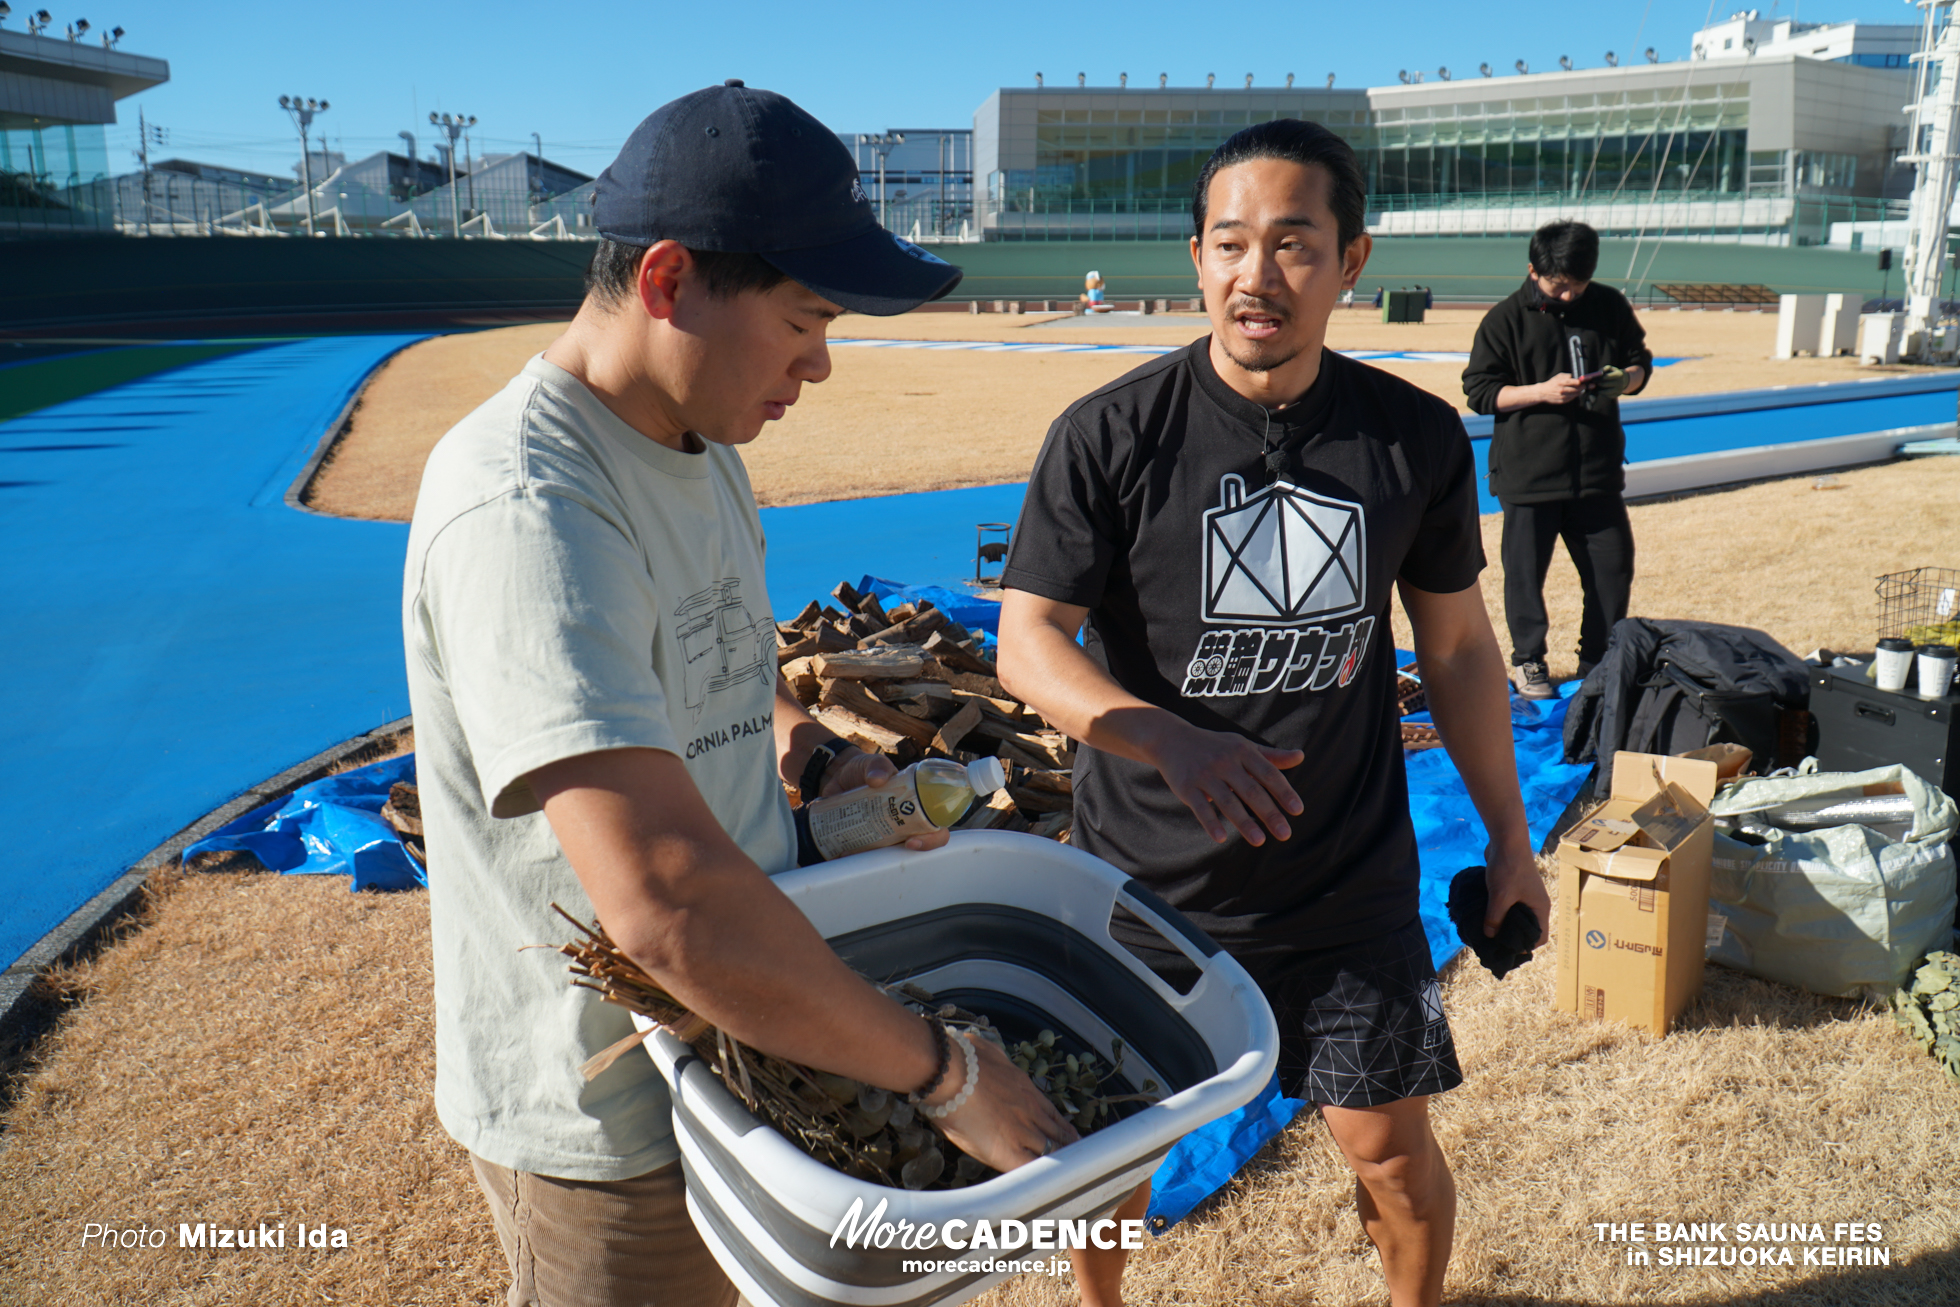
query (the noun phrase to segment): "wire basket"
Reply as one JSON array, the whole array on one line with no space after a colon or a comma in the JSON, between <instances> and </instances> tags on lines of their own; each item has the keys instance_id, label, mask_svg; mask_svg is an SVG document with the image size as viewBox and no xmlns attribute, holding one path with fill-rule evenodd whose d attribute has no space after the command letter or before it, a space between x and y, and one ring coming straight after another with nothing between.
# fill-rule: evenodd
<instances>
[{"instance_id":1,"label":"wire basket","mask_svg":"<svg viewBox=\"0 0 1960 1307\"><path fill-rule=\"evenodd\" d=\"M1876 590L1880 602L1879 637L1903 637L1915 645L1940 644L1960 647L1960 569L1923 567L1880 576Z\"/></svg>"}]
</instances>

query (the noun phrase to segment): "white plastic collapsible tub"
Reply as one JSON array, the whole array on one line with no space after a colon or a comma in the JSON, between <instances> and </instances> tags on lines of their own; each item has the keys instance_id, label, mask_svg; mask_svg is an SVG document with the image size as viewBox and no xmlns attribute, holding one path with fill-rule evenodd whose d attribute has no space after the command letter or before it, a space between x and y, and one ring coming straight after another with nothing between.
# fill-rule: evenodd
<instances>
[{"instance_id":1,"label":"white plastic collapsible tub","mask_svg":"<svg viewBox=\"0 0 1960 1307\"><path fill-rule=\"evenodd\" d=\"M1269 1005L1241 967L1151 891L1096 857L1049 840L1006 833L965 833L935 852L882 850L792 872L775 879L850 965L879 981L914 980L942 999L989 1016L1011 1043L1050 1027L1067 1043L1107 1056L1114 1036L1126 1045L1121 1079L1132 1090L1154 1078L1164 1098L1056 1153L968 1189L917 1192L856 1180L817 1162L751 1115L692 1050L663 1032L646 1044L672 1090L690 1214L713 1254L750 1302L783 1307L954 1304L980 1293L1005 1273L907 1271L906 1260L1043 1260L1055 1252L851 1247L832 1235L859 1198L861 1218L886 1203L885 1221L942 1226L947 1222L1103 1218L1149 1176L1180 1136L1249 1102L1270 1081L1279 1037ZM1188 993L1177 993L1111 937L1110 919L1120 904L1196 965L1201 977Z\"/></svg>"}]
</instances>

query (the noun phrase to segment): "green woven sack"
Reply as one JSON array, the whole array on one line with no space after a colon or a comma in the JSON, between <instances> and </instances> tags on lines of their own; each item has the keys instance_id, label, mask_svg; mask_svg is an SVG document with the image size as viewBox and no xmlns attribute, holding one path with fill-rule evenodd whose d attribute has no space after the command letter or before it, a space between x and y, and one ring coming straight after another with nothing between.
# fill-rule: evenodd
<instances>
[{"instance_id":1,"label":"green woven sack","mask_svg":"<svg viewBox=\"0 0 1960 1307\"><path fill-rule=\"evenodd\" d=\"M1709 809L1719 818L1751 819L1784 805L1855 799L1888 792L1911 801L1912 828L1897 838L1865 825L1851 824L1806 831L1774 830L1751 820L1761 844L1722 832L1719 822L1712 855L1711 910L1723 918L1722 938L1708 948L1711 961L1825 995L1889 999L1928 950L1946 947L1952 937L1956 905L1955 862L1947 844L1957 826L1955 802L1908 769L1896 765L1852 773L1823 773L1738 781L1724 788Z\"/></svg>"}]
</instances>

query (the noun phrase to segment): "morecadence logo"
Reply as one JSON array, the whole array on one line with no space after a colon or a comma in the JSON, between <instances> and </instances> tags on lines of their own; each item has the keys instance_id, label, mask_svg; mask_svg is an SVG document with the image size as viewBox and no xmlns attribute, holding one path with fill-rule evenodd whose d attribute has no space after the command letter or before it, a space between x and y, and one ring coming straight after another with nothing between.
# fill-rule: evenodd
<instances>
[{"instance_id":1,"label":"morecadence logo","mask_svg":"<svg viewBox=\"0 0 1960 1307\"><path fill-rule=\"evenodd\" d=\"M856 1199L834 1230L830 1247L926 1251L945 1249L957 1252L1053 1252L1080 1249L1135 1249L1143 1247L1144 1221L1040 1219L1029 1221L954 1218L940 1223L887 1220L889 1201L883 1199L867 1214L863 1197Z\"/></svg>"}]
</instances>

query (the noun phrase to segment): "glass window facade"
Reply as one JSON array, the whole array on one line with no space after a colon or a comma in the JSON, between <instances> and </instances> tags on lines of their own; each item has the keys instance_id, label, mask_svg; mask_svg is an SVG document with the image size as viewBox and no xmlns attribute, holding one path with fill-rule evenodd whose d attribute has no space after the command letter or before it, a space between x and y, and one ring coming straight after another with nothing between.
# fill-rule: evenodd
<instances>
[{"instance_id":1,"label":"glass window facade","mask_svg":"<svg viewBox=\"0 0 1960 1307\"><path fill-rule=\"evenodd\" d=\"M1736 82L1579 94L1497 98L1438 105L1306 111L1352 144L1365 166L1372 207L1521 196L1581 196L1695 192L1743 194L1755 179L1747 148L1748 84ZM1276 108L1128 110L1045 108L1036 113L1036 167L1002 172L991 179L995 202L1036 207L1084 201L1145 210L1186 205L1204 160L1226 138L1249 124L1301 112Z\"/></svg>"},{"instance_id":2,"label":"glass window facade","mask_svg":"<svg viewBox=\"0 0 1960 1307\"><path fill-rule=\"evenodd\" d=\"M113 222L113 199L106 179L108 170L104 128L98 124L58 124L0 131L0 230L19 234L51 229L106 230Z\"/></svg>"}]
</instances>

